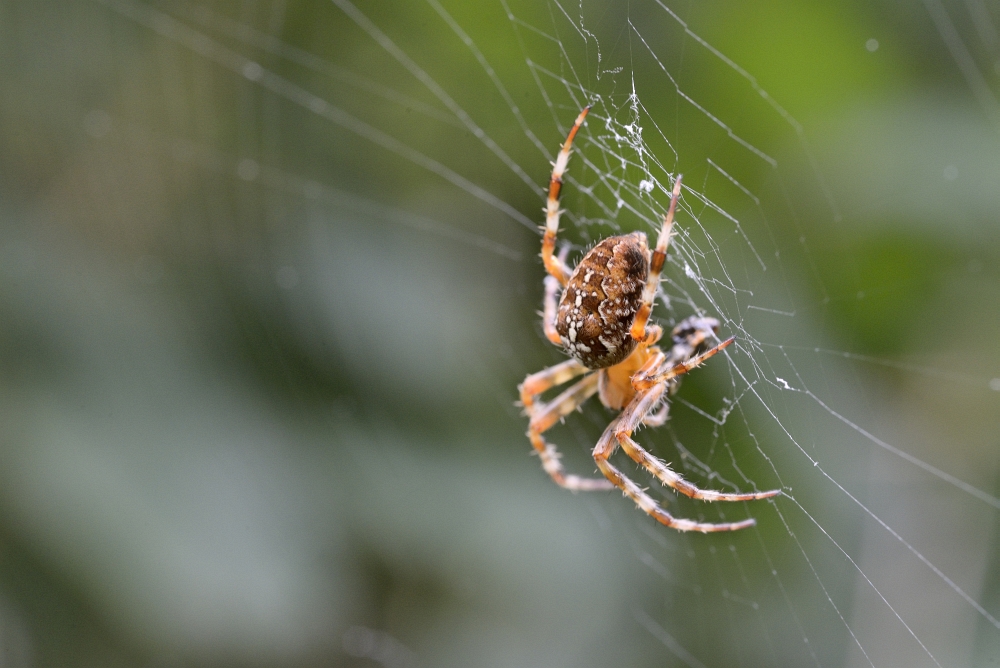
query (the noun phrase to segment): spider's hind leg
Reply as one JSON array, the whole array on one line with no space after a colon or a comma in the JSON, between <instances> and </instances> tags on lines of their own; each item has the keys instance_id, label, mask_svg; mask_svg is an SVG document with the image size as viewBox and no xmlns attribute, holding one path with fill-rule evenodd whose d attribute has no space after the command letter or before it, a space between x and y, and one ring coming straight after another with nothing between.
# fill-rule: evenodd
<instances>
[{"instance_id":1,"label":"spider's hind leg","mask_svg":"<svg viewBox=\"0 0 1000 668\"><path fill-rule=\"evenodd\" d=\"M587 106L579 113L558 154L551 173L546 209L546 223L544 229L541 254L544 266L549 274L558 280L561 285L566 285L571 273L570 268L566 265L563 257L558 257L554 254L559 226L559 221L561 212L559 208L561 191L563 182L563 176L567 168L573 142L591 107Z\"/></svg>"},{"instance_id":2,"label":"spider's hind leg","mask_svg":"<svg viewBox=\"0 0 1000 668\"><path fill-rule=\"evenodd\" d=\"M641 303L630 330L631 337L637 341L647 340L647 324L652 311L656 295L659 290L661 272L666 260L672 226L679 197L681 193L681 184L682 178L679 174L675 181L670 204L659 233L656 245L650 256L650 267L646 284L644 288Z\"/></svg>"}]
</instances>

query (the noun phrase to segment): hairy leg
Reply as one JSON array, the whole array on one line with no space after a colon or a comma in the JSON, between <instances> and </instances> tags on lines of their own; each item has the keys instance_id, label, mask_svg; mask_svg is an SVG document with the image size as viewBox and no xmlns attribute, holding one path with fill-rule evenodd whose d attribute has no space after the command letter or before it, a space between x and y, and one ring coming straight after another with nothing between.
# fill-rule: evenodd
<instances>
[{"instance_id":1,"label":"hairy leg","mask_svg":"<svg viewBox=\"0 0 1000 668\"><path fill-rule=\"evenodd\" d=\"M644 341L647 337L646 326L650 316L659 286L661 273L666 260L671 230L678 200L681 190L681 177L679 174L675 181L668 212L665 216L657 241L656 247L651 254L650 269L644 289L641 305L634 319L630 332L631 337L637 341Z\"/></svg>"},{"instance_id":2,"label":"hairy leg","mask_svg":"<svg viewBox=\"0 0 1000 668\"><path fill-rule=\"evenodd\" d=\"M556 424L564 417L575 410L597 391L597 374L592 374L585 377L564 391L549 403L530 408L529 413L531 417L527 434L541 460L543 468L558 485L576 491L610 490L612 486L607 480L585 478L565 473L556 447L545 440L542 434Z\"/></svg>"},{"instance_id":3,"label":"hairy leg","mask_svg":"<svg viewBox=\"0 0 1000 668\"><path fill-rule=\"evenodd\" d=\"M693 358L668 366L667 362L674 361L668 357L662 365L656 369L642 369L633 376L632 381L633 387L638 391L646 390L660 383L665 383L694 369L735 342L735 337L731 337L713 348Z\"/></svg>"},{"instance_id":4,"label":"hairy leg","mask_svg":"<svg viewBox=\"0 0 1000 668\"><path fill-rule=\"evenodd\" d=\"M559 200L562 184L562 179L567 167L574 138L590 110L589 105L581 111L569 133L555 161L551 175L546 210L546 222L542 244L542 261L549 274L557 279L562 286L566 284L571 272L562 259L554 255L560 215Z\"/></svg>"},{"instance_id":5,"label":"hairy leg","mask_svg":"<svg viewBox=\"0 0 1000 668\"><path fill-rule=\"evenodd\" d=\"M545 277L544 284L545 291L543 305L543 330L549 341L558 346L562 346L562 340L556 329L558 298L560 287L558 279L551 275ZM558 257L559 261L564 263L569 250L568 244L561 249Z\"/></svg>"},{"instance_id":6,"label":"hairy leg","mask_svg":"<svg viewBox=\"0 0 1000 668\"><path fill-rule=\"evenodd\" d=\"M563 362L529 375L525 379L519 386L521 404L525 408L525 412L530 416L534 413L535 400L537 396L552 388L563 384L576 377L590 371L584 366L572 358Z\"/></svg>"},{"instance_id":7,"label":"hairy leg","mask_svg":"<svg viewBox=\"0 0 1000 668\"><path fill-rule=\"evenodd\" d=\"M780 490L745 493L726 493L713 490L703 490L685 480L665 463L648 452L631 438L633 432L662 397L666 389L666 383L661 383L648 390L639 393L619 417L613 435L628 456L652 474L664 484L691 498L707 501L747 501L768 498L778 495Z\"/></svg>"},{"instance_id":8,"label":"hairy leg","mask_svg":"<svg viewBox=\"0 0 1000 668\"><path fill-rule=\"evenodd\" d=\"M737 530L752 526L756 523L753 518L733 523L705 523L674 517L663 508L634 482L625 476L608 461L618 444L615 434L621 415L609 424L594 451L594 457L598 466L605 476L641 509L662 524L680 531L716 532Z\"/></svg>"}]
</instances>

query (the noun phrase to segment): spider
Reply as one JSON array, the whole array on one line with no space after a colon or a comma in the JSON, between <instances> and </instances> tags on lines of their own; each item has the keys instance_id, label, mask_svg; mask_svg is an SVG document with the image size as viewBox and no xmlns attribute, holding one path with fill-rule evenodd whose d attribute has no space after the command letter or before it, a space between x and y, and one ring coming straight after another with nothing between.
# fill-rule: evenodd
<instances>
[{"instance_id":1,"label":"spider","mask_svg":"<svg viewBox=\"0 0 1000 668\"><path fill-rule=\"evenodd\" d=\"M649 320L666 257L677 202L681 192L681 176L676 177L670 203L653 251L649 250L645 233L639 232L606 238L589 250L572 271L566 263L566 248L556 256L555 251L560 214L559 197L574 138L589 112L589 105L580 112L555 161L550 179L541 256L548 274L544 281L543 327L546 337L572 358L528 376L519 387L521 402L530 420L527 434L545 470L558 485L576 491L619 489L659 523L678 530L706 532L733 531L755 525L754 518L732 523L706 523L673 517L640 487L608 461L619 444L628 456L666 485L691 498L709 501L746 501L775 497L781 490L745 493L727 493L697 488L635 442L630 435L641 425L660 426L668 420L668 397L676 391L681 377L733 343L734 336L709 349L708 342L716 338L719 322L709 317L688 317L671 331L671 349L666 353L656 345L664 331ZM604 406L621 412L610 422L591 453L604 478L585 478L565 473L556 447L544 439L543 434L596 393ZM582 375L581 379L547 403L537 402L540 394Z\"/></svg>"}]
</instances>

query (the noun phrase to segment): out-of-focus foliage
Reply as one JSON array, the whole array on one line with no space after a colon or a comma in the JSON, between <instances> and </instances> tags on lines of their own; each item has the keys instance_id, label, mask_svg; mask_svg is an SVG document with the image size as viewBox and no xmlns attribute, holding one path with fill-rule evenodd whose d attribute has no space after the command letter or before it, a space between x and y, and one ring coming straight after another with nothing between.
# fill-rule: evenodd
<instances>
[{"instance_id":1,"label":"out-of-focus foliage","mask_svg":"<svg viewBox=\"0 0 1000 668\"><path fill-rule=\"evenodd\" d=\"M147 2L142 0L8 1L0 4L0 474L0 666L94 665L662 666L685 661L663 637L664 628L707 665L797 665L802 636L734 638L733 610L700 593L717 578L740 578L732 563L707 566L693 582L684 563L714 564L715 551L746 546L750 589L767 569L756 541L794 545L774 515L754 533L701 542L660 529L618 497L571 496L550 483L531 456L514 390L525 374L562 359L539 333L541 276L535 232L405 153L416 151L536 222L549 169L532 138L553 150L563 137L525 61L527 53L625 106L633 79L678 155L644 128L666 168L684 170L692 188L708 188L710 155L761 197L775 260L760 293L799 305L786 328L764 320L753 333L761 339L839 352L818 365L835 409L866 418L907 452L991 495L997 495L1000 389L961 380L1000 377L1000 128L997 124L996 13L977 26L976 0L946 4L959 40L982 75L987 94L964 74L928 11L938 2L712 2L670 7L699 35L745 70L802 127L802 135L735 70L702 49L657 2L510 3L512 24L501 1L443 3L476 49L465 46L431 2L361 3L356 6L526 173L517 175L389 51L331 1ZM804 412L797 428L839 481L866 488L865 499L936 562L977 582L973 597L997 615L997 511L937 503L935 486L912 502L924 483L902 460L839 440L843 433ZM825 602L800 554L788 548L770 554L800 618L823 665L866 665L843 627L825 628L810 615ZM998 651L997 629L948 598L937 633L918 633L953 665L982 665ZM798 487L799 501L832 509L823 526L847 537L841 545L874 580L891 569L870 529L838 512L843 494ZM845 607L849 629L878 636L891 613L866 599L850 565L833 560L813 564ZM610 416L593 406L556 431L570 466L587 471L587 450ZM629 22L661 51L683 91L780 164L771 168L683 101L628 27ZM722 363L684 382L685 400L717 408L728 386ZM879 582L900 610L921 604L928 596L902 565ZM726 435L737 448L782 438L763 411L747 411L748 431ZM600 40L546 41L530 30L564 25L563 11L582 18ZM698 457L712 437L694 415L678 411L670 426ZM917 665L894 649L896 628L864 643L875 665ZM565 236L580 247L609 229L570 220ZM807 466L789 449L767 449L792 480ZM736 189L712 197L740 218L752 207ZM522 127L475 55L492 66L525 121ZM565 208L594 217L593 205L568 187ZM767 480L766 462L747 463L747 476ZM331 108L360 120L378 136L343 121ZM259 64L249 70L225 53ZM880 364L850 366L868 355Z\"/></svg>"}]
</instances>

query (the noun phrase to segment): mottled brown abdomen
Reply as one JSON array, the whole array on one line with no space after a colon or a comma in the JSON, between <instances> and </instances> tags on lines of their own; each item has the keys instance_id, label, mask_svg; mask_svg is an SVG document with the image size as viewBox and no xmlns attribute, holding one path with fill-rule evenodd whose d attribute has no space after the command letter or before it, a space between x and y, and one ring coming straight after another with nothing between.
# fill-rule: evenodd
<instances>
[{"instance_id":1,"label":"mottled brown abdomen","mask_svg":"<svg viewBox=\"0 0 1000 668\"><path fill-rule=\"evenodd\" d=\"M645 234L638 232L631 234L607 238L592 248L576 266L561 297L556 318L556 329L566 352L591 369L610 367L624 360L635 348L636 342L628 333L640 305L644 286L649 272L649 252Z\"/></svg>"}]
</instances>

